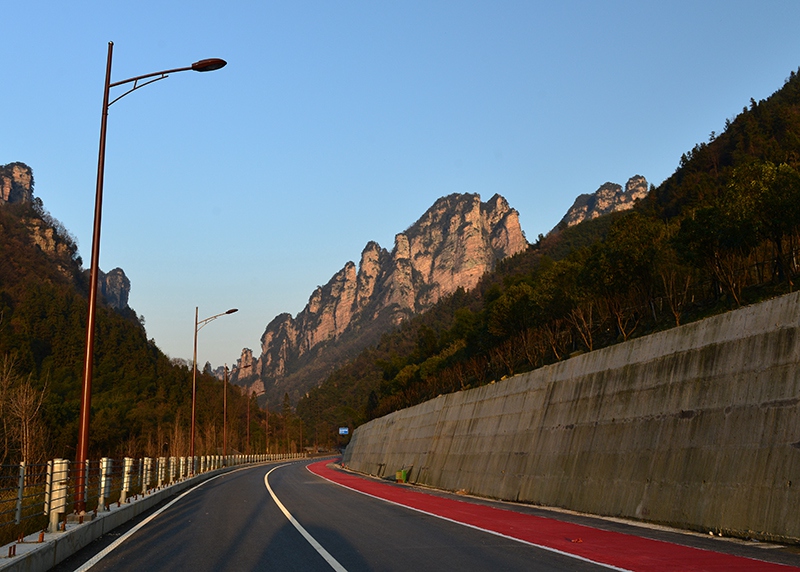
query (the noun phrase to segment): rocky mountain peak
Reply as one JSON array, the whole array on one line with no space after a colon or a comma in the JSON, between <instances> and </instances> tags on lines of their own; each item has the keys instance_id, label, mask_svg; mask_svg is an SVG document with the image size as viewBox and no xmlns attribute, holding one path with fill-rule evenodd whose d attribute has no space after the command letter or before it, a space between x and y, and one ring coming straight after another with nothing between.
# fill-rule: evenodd
<instances>
[{"instance_id":1,"label":"rocky mountain peak","mask_svg":"<svg viewBox=\"0 0 800 572\"><path fill-rule=\"evenodd\" d=\"M125 309L128 305L130 291L131 285L130 281L121 268L117 267L107 273L100 271L98 279L100 290L107 304L114 309L121 310Z\"/></svg>"},{"instance_id":2,"label":"rocky mountain peak","mask_svg":"<svg viewBox=\"0 0 800 572\"><path fill-rule=\"evenodd\" d=\"M379 335L407 317L430 308L440 299L461 288L469 290L501 259L524 250L528 244L520 227L518 214L500 194L483 203L478 194L453 194L437 200L415 223L396 236L391 253L372 240L363 249L358 267L350 261L324 285L315 288L306 306L296 317L283 313L270 322L261 339L261 357L253 358L251 350L245 348L231 378L247 387L260 380L265 386L272 402L279 400L285 391L298 395L322 381L329 370L310 367L311 362L322 363L318 358L324 354L340 356L353 355L377 339Z\"/></svg>"},{"instance_id":3,"label":"rocky mountain peak","mask_svg":"<svg viewBox=\"0 0 800 572\"><path fill-rule=\"evenodd\" d=\"M585 220L590 220L612 212L623 211L632 208L636 201L646 196L648 192L648 183L644 176L636 175L627 180L624 192L619 184L607 182L592 194L583 194L578 196L573 205L563 218L559 225L573 226Z\"/></svg>"},{"instance_id":4,"label":"rocky mountain peak","mask_svg":"<svg viewBox=\"0 0 800 572\"><path fill-rule=\"evenodd\" d=\"M32 169L24 163L17 162L0 166L0 204L23 202L28 202L32 200L33 186L33 180Z\"/></svg>"}]
</instances>

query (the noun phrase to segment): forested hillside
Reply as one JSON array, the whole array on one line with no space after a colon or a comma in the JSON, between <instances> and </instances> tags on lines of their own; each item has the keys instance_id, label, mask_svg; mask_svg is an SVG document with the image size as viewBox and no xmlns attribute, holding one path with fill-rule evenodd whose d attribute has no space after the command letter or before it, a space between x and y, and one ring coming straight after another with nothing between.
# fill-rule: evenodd
<instances>
[{"instance_id":1,"label":"forested hillside","mask_svg":"<svg viewBox=\"0 0 800 572\"><path fill-rule=\"evenodd\" d=\"M88 273L82 269L76 246L68 231L46 211L39 198L29 201L0 204L0 436L0 462L35 462L54 457L74 458L86 334ZM147 336L138 316L129 307L117 312L101 301L97 316L91 426L90 456L158 455L188 455L191 408L191 369L171 361ZM196 445L196 454L215 454L222 449L223 384L208 372L199 375ZM247 401L238 389L228 388L228 450L246 451ZM251 449L264 452L265 418L251 402ZM271 418L271 434L284 436L281 415Z\"/></svg>"},{"instance_id":2,"label":"forested hillside","mask_svg":"<svg viewBox=\"0 0 800 572\"><path fill-rule=\"evenodd\" d=\"M410 319L338 370L299 401L296 416L286 397L282 410L269 415L269 450L297 450L303 443L332 443L338 426L351 426L445 393L485 384L584 352L793 290L799 272L797 251L800 240L800 78L793 72L782 89L765 101L753 101L719 133L685 153L673 175L651 191L633 210L554 230L525 251L503 261L471 291L456 290L424 314ZM87 279L73 239L37 198L0 205L0 435L3 462L74 456L85 338ZM101 303L97 324L90 455L187 455L191 398L191 369L166 357L147 336L141 319L129 307L118 312ZM197 453L218 453L222 446L222 383L208 371L199 376ZM265 450L265 417L238 391L228 391L228 450ZM245 437L250 406L250 443Z\"/></svg>"},{"instance_id":3,"label":"forested hillside","mask_svg":"<svg viewBox=\"0 0 800 572\"><path fill-rule=\"evenodd\" d=\"M584 352L793 290L798 271L797 250L800 239L800 77L793 71L781 90L761 102L753 101L719 133L682 156L675 173L630 210L554 231L522 253L504 261L471 292L458 291L425 314L410 320L335 373L298 403L298 411L307 426L326 432L338 425L356 426L370 419L445 393L485 384Z\"/></svg>"}]
</instances>

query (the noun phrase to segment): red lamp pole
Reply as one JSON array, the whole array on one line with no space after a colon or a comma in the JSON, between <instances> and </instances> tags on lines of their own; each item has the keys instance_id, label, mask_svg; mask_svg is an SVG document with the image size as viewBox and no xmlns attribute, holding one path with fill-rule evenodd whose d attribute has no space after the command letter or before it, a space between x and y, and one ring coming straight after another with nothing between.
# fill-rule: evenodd
<instances>
[{"instance_id":1,"label":"red lamp pole","mask_svg":"<svg viewBox=\"0 0 800 572\"><path fill-rule=\"evenodd\" d=\"M227 466L227 395L228 373L227 363L225 364L223 385L223 464Z\"/></svg>"},{"instance_id":2,"label":"red lamp pole","mask_svg":"<svg viewBox=\"0 0 800 572\"><path fill-rule=\"evenodd\" d=\"M210 322L224 315L228 315L237 312L239 309L233 308L205 319L198 321L198 307L196 307L194 336L193 353L193 369L192 392L192 405L190 443L190 454L191 462L190 473L194 474L195 438L196 402L197 359L197 336L200 329Z\"/></svg>"},{"instance_id":3,"label":"red lamp pole","mask_svg":"<svg viewBox=\"0 0 800 572\"><path fill-rule=\"evenodd\" d=\"M75 511L81 513L85 511L85 466L88 456L89 426L91 403L91 384L92 380L97 296L99 269L99 255L106 138L108 109L112 104L133 91L158 80L166 78L168 74L191 70L200 72L211 71L225 67L226 61L219 59L207 59L198 61L187 67L171 69L135 77L112 83L111 76L113 42L109 42L101 119L100 136L92 242L90 284L86 333L86 346L81 396L78 443L76 450L76 460L77 474L75 492ZM110 88L133 82L133 87L109 102ZM150 80L141 83L145 78Z\"/></svg>"}]
</instances>

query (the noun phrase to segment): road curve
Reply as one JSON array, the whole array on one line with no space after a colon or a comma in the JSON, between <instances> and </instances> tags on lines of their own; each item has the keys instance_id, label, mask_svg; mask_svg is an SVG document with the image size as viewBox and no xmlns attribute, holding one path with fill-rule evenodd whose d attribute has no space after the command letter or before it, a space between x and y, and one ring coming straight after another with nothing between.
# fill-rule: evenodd
<instances>
[{"instance_id":1,"label":"road curve","mask_svg":"<svg viewBox=\"0 0 800 572\"><path fill-rule=\"evenodd\" d=\"M800 565L800 557L777 550L763 550L690 536L682 544L695 544L693 556L682 556L684 548L671 541L666 557L651 546L664 544L662 536L681 541L685 535L647 531L652 538L644 540L632 535L639 528L560 514L557 520L541 518L546 512L529 507L510 510L511 505L426 493L334 470L319 462L307 470L308 461L283 465L268 465L234 471L207 482L133 528L129 536L116 536L117 545L103 554L99 544L84 551L63 570L119 571L134 570L240 571L257 570L350 571L504 570L579 571L620 570L792 570L783 564ZM698 551L706 545L737 554ZM607 555L628 555L621 566ZM515 536L534 537L537 542L515 540ZM556 538L559 547L547 546L548 538ZM678 563L672 568L666 566L670 561ZM585 527L586 521L599 527Z\"/></svg>"}]
</instances>

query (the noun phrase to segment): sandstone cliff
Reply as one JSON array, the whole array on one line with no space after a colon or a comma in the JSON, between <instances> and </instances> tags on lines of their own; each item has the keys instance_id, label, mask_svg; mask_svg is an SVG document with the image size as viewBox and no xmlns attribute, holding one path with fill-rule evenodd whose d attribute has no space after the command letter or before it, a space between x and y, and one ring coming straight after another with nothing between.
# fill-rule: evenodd
<instances>
[{"instance_id":1,"label":"sandstone cliff","mask_svg":"<svg viewBox=\"0 0 800 572\"><path fill-rule=\"evenodd\" d=\"M80 275L83 271L87 280L90 272L79 269L82 261L78 255L78 247L76 241L63 224L52 216L44 206L40 198L33 198L34 179L31 167L21 162L15 162L0 166L0 206L21 203L29 203L33 214L23 214L21 219L28 230L31 242L54 262L59 273L64 277L73 281L81 281ZM130 281L121 268L116 268L107 273L99 272L98 283L101 294L109 306L117 310L127 309L130 290Z\"/></svg>"},{"instance_id":2,"label":"sandstone cliff","mask_svg":"<svg viewBox=\"0 0 800 572\"><path fill-rule=\"evenodd\" d=\"M245 348L233 369L231 379L252 391L266 391L270 404L278 403L286 391L295 398L322 381L336 364L375 342L381 333L398 324L405 318L430 308L441 298L460 288L469 290L498 260L525 250L527 242L521 229L517 211L511 208L503 197L496 195L484 203L477 194L454 194L440 199L412 226L397 235L391 252L370 241L362 251L359 266L350 261L325 284L312 293L305 308L294 318L288 313L279 315L268 324L261 340L261 356L255 359L252 350Z\"/></svg>"},{"instance_id":3,"label":"sandstone cliff","mask_svg":"<svg viewBox=\"0 0 800 572\"><path fill-rule=\"evenodd\" d=\"M131 286L130 281L121 268L118 267L106 273L100 271L98 278L100 292L108 305L113 308L118 310L122 310L128 307L128 302Z\"/></svg>"},{"instance_id":4,"label":"sandstone cliff","mask_svg":"<svg viewBox=\"0 0 800 572\"><path fill-rule=\"evenodd\" d=\"M23 163L17 162L4 165L0 165L0 204L23 202L28 202L32 199L33 185L33 177L31 168Z\"/></svg>"},{"instance_id":5,"label":"sandstone cliff","mask_svg":"<svg viewBox=\"0 0 800 572\"><path fill-rule=\"evenodd\" d=\"M566 214L559 225L573 226L585 220L590 220L609 213L631 209L636 201L646 196L648 192L648 184L644 176L635 175L627 181L624 192L620 185L608 182L604 184L593 194L583 194L578 196L573 205Z\"/></svg>"}]
</instances>

